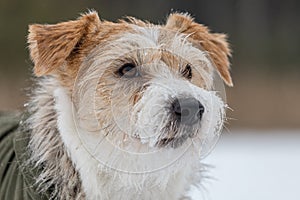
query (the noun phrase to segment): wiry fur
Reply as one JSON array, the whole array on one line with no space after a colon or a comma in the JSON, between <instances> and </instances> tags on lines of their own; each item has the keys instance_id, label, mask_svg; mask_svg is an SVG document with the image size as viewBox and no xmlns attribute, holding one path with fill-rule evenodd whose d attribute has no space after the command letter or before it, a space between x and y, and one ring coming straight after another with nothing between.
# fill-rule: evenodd
<instances>
[{"instance_id":1,"label":"wiry fur","mask_svg":"<svg viewBox=\"0 0 300 200\"><path fill-rule=\"evenodd\" d=\"M59 114L58 121L58 126L62 134L62 139L68 150L70 156L75 163L75 168L79 171L84 189L87 199L122 199L126 193L126 199L178 199L183 196L185 190L188 190L191 183L195 183L200 180L200 173L193 173L201 171L202 166L197 163L186 165L187 161L196 159L197 155L197 150L182 151L188 146L186 145L179 149L169 149L156 154L155 157L144 155L135 156L128 152L120 151L108 141L106 141L101 132L95 136L95 135L83 130L75 125L76 121L73 117L70 99L63 89L58 89L54 92L58 102L56 107ZM171 163L166 162L165 166L160 166L154 171L151 165L166 160L168 161L168 157L172 157L174 161ZM175 156L181 152L182 156L179 160ZM84 144L84 140L88 141L89 147ZM98 146L100 140L102 146ZM75 134L81 134L79 137Z\"/></svg>"},{"instance_id":2,"label":"wiry fur","mask_svg":"<svg viewBox=\"0 0 300 200\"><path fill-rule=\"evenodd\" d=\"M123 199L125 194L127 199L183 199L188 188L200 180L203 166L198 162L200 156L219 133L223 123L225 106L212 90L214 68L218 71L228 86L232 84L229 72L229 50L225 40L212 34L204 27L195 23L187 15L171 15L166 26L158 26L132 18L127 22L115 23L100 21L96 13L90 13L76 20L55 25L31 25L29 39L31 56L35 64L35 75L49 75L38 80L39 86L35 91L29 107L31 115L26 124L32 133L29 148L31 155L31 161L41 172L37 180L41 192L52 190L51 197L59 199ZM202 102L207 110L201 122L191 127L175 126L169 116L168 106L171 100L183 96L192 97ZM125 63L134 63L142 75L134 79L124 79L116 76L116 70ZM187 64L191 66L194 76L188 81L182 76L182 72ZM177 138L168 146L160 149L158 144L165 138ZM194 30L201 32L194 36ZM161 109L153 106L162 105ZM48 52L46 45L50 47Z\"/></svg>"},{"instance_id":3,"label":"wiry fur","mask_svg":"<svg viewBox=\"0 0 300 200\"><path fill-rule=\"evenodd\" d=\"M23 126L31 132L31 135L29 147L30 155L31 159L25 164L31 164L41 172L37 178L36 182L39 192L47 192L52 191L51 195L51 199L84 199L85 196L82 190L80 178L78 172L75 170L62 141L57 126L57 114L55 110L55 100L53 96L53 92L59 85L57 81L54 77L48 76L49 77L39 78L37 87L35 89L32 95L30 103L27 105L30 116L25 122Z\"/></svg>"},{"instance_id":4,"label":"wiry fur","mask_svg":"<svg viewBox=\"0 0 300 200\"><path fill-rule=\"evenodd\" d=\"M71 104L65 91L59 85L54 77L49 76L44 78L40 78L39 83L32 97L31 103L28 106L31 116L24 125L31 131L31 139L29 147L31 154L31 159L28 164L33 163L36 168L42 171L36 181L40 192L46 192L50 189L53 190L51 194L51 199L85 199L85 194L81 187L82 180L86 180L88 184L95 184L96 191L88 191L89 194L94 194L87 199L121 199L126 192L128 199L137 199L141 198L146 199L163 199L167 197L176 199L178 194L171 191L168 188L175 183L181 183L185 190L189 188L187 183L195 183L199 181L201 177L200 173L204 170L204 166L197 164L186 172L193 171L192 175L181 175L177 172L172 170L162 171L156 176L161 178L160 182L155 181L150 185L153 180L148 178L153 175L149 174L133 175L135 174L115 174L114 170L101 167L97 161L92 161L90 155L84 151L80 151L78 160L73 160L76 164L78 170L81 168L85 169L87 174L83 174L87 178L81 178L75 169L70 157L73 153L77 151L80 146L80 141L73 136L76 130L72 129L72 117ZM61 127L60 131L67 131L73 139L68 138L63 139L57 127ZM93 183L95 173L91 168L95 167L100 179L97 182ZM137 181L133 181L131 186L128 185L128 180L137 178L141 180ZM101 190L99 183L107 184L112 183ZM149 191L149 195L140 192L145 191ZM179 177L188 179L184 181L184 179L178 180ZM69 148L69 152L65 147L65 143ZM178 168L177 163L172 169ZM175 184L179 189L181 184ZM63 120L59 124L56 120ZM118 193L124 189L124 193ZM167 179L166 175L171 177ZM57 118L57 115L62 116Z\"/></svg>"},{"instance_id":5,"label":"wiry fur","mask_svg":"<svg viewBox=\"0 0 300 200\"><path fill-rule=\"evenodd\" d=\"M210 30L205 26L197 23L193 21L193 18L186 14L173 13L169 17L166 24L166 27L171 29L176 30L181 33L189 34L191 39L192 39L202 46L202 48L208 52L219 73L224 80L229 86L234 86L229 72L229 68L230 64L228 58L231 54L230 50L229 45L226 41L227 37L225 34L214 33L210 33Z\"/></svg>"}]
</instances>

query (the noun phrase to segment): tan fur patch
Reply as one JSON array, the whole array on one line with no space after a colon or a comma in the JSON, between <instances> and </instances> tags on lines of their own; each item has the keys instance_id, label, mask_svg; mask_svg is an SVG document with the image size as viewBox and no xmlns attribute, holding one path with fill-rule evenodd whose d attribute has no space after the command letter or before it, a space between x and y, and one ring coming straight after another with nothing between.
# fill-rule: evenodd
<instances>
[{"instance_id":1,"label":"tan fur patch","mask_svg":"<svg viewBox=\"0 0 300 200\"><path fill-rule=\"evenodd\" d=\"M90 51L92 49L100 43L123 31L130 29L126 23L114 23L100 20L96 12L92 12L81 17L77 20L59 23L54 25L45 25L35 24L29 26L29 31L28 40L31 58L35 65L34 70L35 75L40 76L50 74L57 75L61 81L62 85L65 86L71 90L76 76L80 66L83 60Z\"/></svg>"},{"instance_id":2,"label":"tan fur patch","mask_svg":"<svg viewBox=\"0 0 300 200\"><path fill-rule=\"evenodd\" d=\"M226 35L222 34L210 33L210 31L207 27L197 23L193 21L193 20L189 15L185 14L174 13L170 15L168 19L166 24L166 28L177 31L181 33L187 34L193 43L197 43L201 45L209 54L216 67L224 81L225 81L227 85L232 86L233 84L229 71L229 67L230 65L228 57L231 55L229 45L226 40Z\"/></svg>"},{"instance_id":3,"label":"tan fur patch","mask_svg":"<svg viewBox=\"0 0 300 200\"><path fill-rule=\"evenodd\" d=\"M94 13L83 16L77 20L60 23L53 25L43 25L35 24L29 26L29 34L28 38L30 53L32 59L35 64L34 70L36 75L39 76L48 74L63 64L69 56L72 56L72 52L80 45L83 39L87 33L94 32L98 31L99 17Z\"/></svg>"}]
</instances>

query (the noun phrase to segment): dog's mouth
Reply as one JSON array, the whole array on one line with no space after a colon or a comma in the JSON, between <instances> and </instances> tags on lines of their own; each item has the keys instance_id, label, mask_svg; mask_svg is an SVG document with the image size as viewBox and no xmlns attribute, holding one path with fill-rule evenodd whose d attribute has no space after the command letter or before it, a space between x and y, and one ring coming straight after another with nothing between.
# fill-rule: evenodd
<instances>
[{"instance_id":1,"label":"dog's mouth","mask_svg":"<svg viewBox=\"0 0 300 200\"><path fill-rule=\"evenodd\" d=\"M157 147L162 148L168 148L168 147L172 148L176 148L182 145L189 137L186 135L182 135L184 136L177 137L163 138L159 140L156 144Z\"/></svg>"}]
</instances>

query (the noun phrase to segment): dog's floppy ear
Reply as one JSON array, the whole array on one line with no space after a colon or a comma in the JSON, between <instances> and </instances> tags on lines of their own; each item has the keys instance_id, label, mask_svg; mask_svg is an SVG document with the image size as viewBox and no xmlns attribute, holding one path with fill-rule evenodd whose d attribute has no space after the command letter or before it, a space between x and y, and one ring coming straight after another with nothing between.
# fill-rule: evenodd
<instances>
[{"instance_id":1,"label":"dog's floppy ear","mask_svg":"<svg viewBox=\"0 0 300 200\"><path fill-rule=\"evenodd\" d=\"M46 75L50 73L59 67L63 65L68 56L79 47L82 42L82 39L90 32L96 32L100 23L100 20L96 12L90 12L73 21L64 22L52 25L45 25L35 24L29 26L29 32L28 39L30 54L31 58L35 65L34 69L34 73L38 76Z\"/></svg>"},{"instance_id":2,"label":"dog's floppy ear","mask_svg":"<svg viewBox=\"0 0 300 200\"><path fill-rule=\"evenodd\" d=\"M166 24L166 28L170 29L186 34L190 35L189 37L195 42L200 44L204 50L208 52L218 71L225 83L230 86L233 86L232 80L229 72L230 66L229 58L227 58L231 56L231 51L228 44L227 40L226 35L223 34L211 33L207 27L197 23L193 21L193 19L187 14L174 13L169 16Z\"/></svg>"}]
</instances>

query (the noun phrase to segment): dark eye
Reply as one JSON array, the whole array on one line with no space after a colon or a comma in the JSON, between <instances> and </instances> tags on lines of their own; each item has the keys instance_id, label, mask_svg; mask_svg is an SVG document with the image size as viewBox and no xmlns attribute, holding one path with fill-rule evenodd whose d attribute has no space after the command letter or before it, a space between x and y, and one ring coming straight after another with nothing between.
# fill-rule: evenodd
<instances>
[{"instance_id":1,"label":"dark eye","mask_svg":"<svg viewBox=\"0 0 300 200\"><path fill-rule=\"evenodd\" d=\"M184 77L190 80L192 77L192 70L190 65L188 63L185 67L185 69L181 72Z\"/></svg>"},{"instance_id":2,"label":"dark eye","mask_svg":"<svg viewBox=\"0 0 300 200\"><path fill-rule=\"evenodd\" d=\"M135 65L131 63L127 63L125 64L121 67L118 70L118 75L122 77L131 78L139 76L138 70L137 69Z\"/></svg>"}]
</instances>

